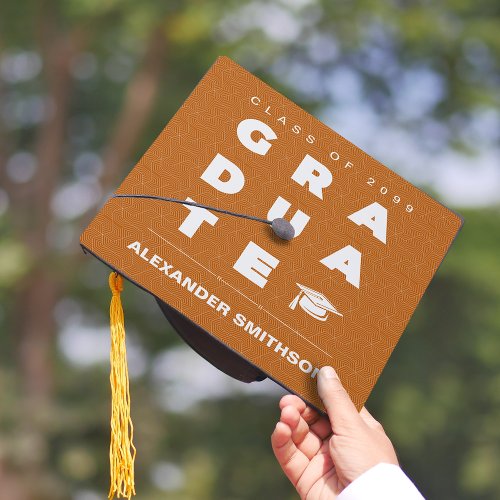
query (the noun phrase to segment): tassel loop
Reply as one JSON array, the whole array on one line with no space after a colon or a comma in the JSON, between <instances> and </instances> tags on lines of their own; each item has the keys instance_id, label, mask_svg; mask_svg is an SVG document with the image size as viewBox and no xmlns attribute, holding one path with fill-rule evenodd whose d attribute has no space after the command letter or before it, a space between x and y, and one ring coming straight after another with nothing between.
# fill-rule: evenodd
<instances>
[{"instance_id":1,"label":"tassel loop","mask_svg":"<svg viewBox=\"0 0 500 500\"><path fill-rule=\"evenodd\" d=\"M124 317L120 294L123 289L123 278L118 273L112 272L109 277L109 284L112 294L110 310L111 349L110 360L111 367L110 380L112 397L111 416L111 437L109 454L110 464L110 488L108 498L126 498L130 500L131 496L135 494L134 471L134 464L136 449L133 443L133 426L130 414L130 393L125 336Z\"/></svg>"},{"instance_id":2,"label":"tassel loop","mask_svg":"<svg viewBox=\"0 0 500 500\"><path fill-rule=\"evenodd\" d=\"M109 276L109 286L112 292L112 296L120 295L120 294L123 290L123 280L122 276L115 272L111 272Z\"/></svg>"}]
</instances>

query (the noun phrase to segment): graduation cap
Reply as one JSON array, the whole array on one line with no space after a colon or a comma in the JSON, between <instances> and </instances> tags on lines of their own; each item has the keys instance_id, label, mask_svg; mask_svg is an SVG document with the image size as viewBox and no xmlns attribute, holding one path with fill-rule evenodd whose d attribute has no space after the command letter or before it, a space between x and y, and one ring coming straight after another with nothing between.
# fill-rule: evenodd
<instances>
[{"instance_id":1,"label":"graduation cap","mask_svg":"<svg viewBox=\"0 0 500 500\"><path fill-rule=\"evenodd\" d=\"M298 283L296 284L300 289L300 291L289 306L292 310L299 304L303 310L316 319L323 321L327 321L330 312L339 316L343 316L323 294Z\"/></svg>"},{"instance_id":2,"label":"graduation cap","mask_svg":"<svg viewBox=\"0 0 500 500\"><path fill-rule=\"evenodd\" d=\"M110 267L112 351L111 356L112 416L110 497L116 494L128 497L134 493L132 428L123 318L119 296L124 278L154 296L166 318L187 344L221 371L246 383L269 377L322 412L323 406L316 389L316 376L321 366L333 364L358 409L363 405L424 292L462 224L462 219L226 57L219 58L82 234L81 246Z\"/></svg>"}]
</instances>

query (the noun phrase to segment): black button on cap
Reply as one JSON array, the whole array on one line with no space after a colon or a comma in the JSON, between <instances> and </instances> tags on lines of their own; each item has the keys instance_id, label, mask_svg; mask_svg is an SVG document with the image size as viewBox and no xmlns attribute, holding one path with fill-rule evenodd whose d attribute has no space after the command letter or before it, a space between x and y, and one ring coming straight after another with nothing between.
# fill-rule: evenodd
<instances>
[{"instance_id":1,"label":"black button on cap","mask_svg":"<svg viewBox=\"0 0 500 500\"><path fill-rule=\"evenodd\" d=\"M272 229L277 236L287 241L292 240L295 234L295 231L293 227L290 222L282 218L277 218L273 220L271 225Z\"/></svg>"}]
</instances>

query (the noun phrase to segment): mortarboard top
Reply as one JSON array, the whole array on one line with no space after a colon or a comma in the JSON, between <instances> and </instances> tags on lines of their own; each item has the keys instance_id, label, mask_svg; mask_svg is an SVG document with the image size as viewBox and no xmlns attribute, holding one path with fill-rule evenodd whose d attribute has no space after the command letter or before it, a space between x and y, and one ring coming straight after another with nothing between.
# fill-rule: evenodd
<instances>
[{"instance_id":1,"label":"mortarboard top","mask_svg":"<svg viewBox=\"0 0 500 500\"><path fill-rule=\"evenodd\" d=\"M298 283L296 283L301 290L295 298L290 304L290 308L294 310L298 303L309 314L319 320L324 321L328 318L328 312L331 312L339 316L343 316L323 294Z\"/></svg>"},{"instance_id":2,"label":"mortarboard top","mask_svg":"<svg viewBox=\"0 0 500 500\"><path fill-rule=\"evenodd\" d=\"M176 330L192 348L228 374L246 382L270 377L315 407L324 408L316 390L316 376L320 366L333 365L358 408L363 405L422 296L463 222L460 217L371 157L227 57L220 57L80 237L82 246L128 280L152 294ZM268 223L281 217L291 222L296 234L289 242L278 237ZM249 216L244 218L210 209L206 206Z\"/></svg>"}]
</instances>

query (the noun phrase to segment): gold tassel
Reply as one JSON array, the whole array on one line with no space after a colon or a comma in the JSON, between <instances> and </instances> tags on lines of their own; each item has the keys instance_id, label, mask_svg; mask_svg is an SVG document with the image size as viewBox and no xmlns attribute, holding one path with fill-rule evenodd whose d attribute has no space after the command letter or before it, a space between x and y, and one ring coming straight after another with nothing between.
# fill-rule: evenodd
<instances>
[{"instance_id":1,"label":"gold tassel","mask_svg":"<svg viewBox=\"0 0 500 500\"><path fill-rule=\"evenodd\" d=\"M112 397L111 420L111 438L109 454L110 462L110 474L111 480L108 498L113 499L115 495L119 498L130 498L135 495L134 472L134 463L136 451L133 441L133 426L130 414L130 395L125 336L124 318L120 295L123 288L123 279L118 273L112 272L109 277L109 284L112 294L110 309L111 348L110 361L111 365L110 378Z\"/></svg>"}]
</instances>

